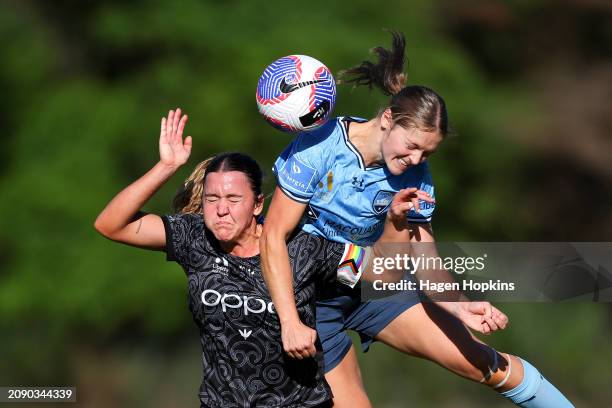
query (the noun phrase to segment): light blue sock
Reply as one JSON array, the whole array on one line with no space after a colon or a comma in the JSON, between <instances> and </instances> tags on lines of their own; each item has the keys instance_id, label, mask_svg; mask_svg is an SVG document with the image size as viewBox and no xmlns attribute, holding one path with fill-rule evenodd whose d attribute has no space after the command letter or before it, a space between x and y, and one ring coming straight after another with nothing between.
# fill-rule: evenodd
<instances>
[{"instance_id":1,"label":"light blue sock","mask_svg":"<svg viewBox=\"0 0 612 408\"><path fill-rule=\"evenodd\" d=\"M538 370L525 360L521 359L524 370L524 376L522 382L516 387L510 390L501 393L501 394L520 407L527 408L559 408L574 407L572 403L556 388L541 375Z\"/></svg>"}]
</instances>

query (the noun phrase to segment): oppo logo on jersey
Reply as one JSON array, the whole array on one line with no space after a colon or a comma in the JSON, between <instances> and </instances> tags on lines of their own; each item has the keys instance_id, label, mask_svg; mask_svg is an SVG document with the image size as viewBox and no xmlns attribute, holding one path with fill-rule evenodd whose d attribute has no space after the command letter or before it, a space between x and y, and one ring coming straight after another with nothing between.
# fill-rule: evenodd
<instances>
[{"instance_id":1,"label":"oppo logo on jersey","mask_svg":"<svg viewBox=\"0 0 612 408\"><path fill-rule=\"evenodd\" d=\"M273 302L267 302L263 299L249 296L242 296L235 294L224 294L212 289L207 289L202 292L201 298L203 305L212 307L220 305L224 314L228 309L238 309L242 308L245 316L251 313L257 314L265 312L266 310L270 313L275 313Z\"/></svg>"}]
</instances>

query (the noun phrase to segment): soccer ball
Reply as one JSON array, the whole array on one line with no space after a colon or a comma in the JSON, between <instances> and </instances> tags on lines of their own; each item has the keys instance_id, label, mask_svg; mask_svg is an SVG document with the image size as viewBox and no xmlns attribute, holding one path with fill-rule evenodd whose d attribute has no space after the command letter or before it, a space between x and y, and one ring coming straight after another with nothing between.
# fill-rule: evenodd
<instances>
[{"instance_id":1,"label":"soccer ball","mask_svg":"<svg viewBox=\"0 0 612 408\"><path fill-rule=\"evenodd\" d=\"M281 130L291 132L312 130L322 125L327 119L335 106L336 90L334 78L328 68L319 61L311 57L303 55L291 55L276 60L266 68L259 79L256 94L258 110L271 125Z\"/></svg>"}]
</instances>

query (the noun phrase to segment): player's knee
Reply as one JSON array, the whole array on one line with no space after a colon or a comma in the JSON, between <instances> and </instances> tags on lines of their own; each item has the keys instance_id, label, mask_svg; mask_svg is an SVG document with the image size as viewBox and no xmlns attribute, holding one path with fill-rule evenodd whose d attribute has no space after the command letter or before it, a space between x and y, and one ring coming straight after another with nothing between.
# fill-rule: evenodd
<instances>
[{"instance_id":1,"label":"player's knee","mask_svg":"<svg viewBox=\"0 0 612 408\"><path fill-rule=\"evenodd\" d=\"M354 351L349 351L338 365L328 372L325 377L332 390L334 397L334 407L349 407L370 408L371 406L369 399L363 385L359 368Z\"/></svg>"},{"instance_id":2,"label":"player's knee","mask_svg":"<svg viewBox=\"0 0 612 408\"><path fill-rule=\"evenodd\" d=\"M366 392L362 388L358 387L348 387L341 391L342 392L337 392L337 390L332 389L334 396L333 400L334 404L334 408L373 408L370 402Z\"/></svg>"},{"instance_id":3,"label":"player's knee","mask_svg":"<svg viewBox=\"0 0 612 408\"><path fill-rule=\"evenodd\" d=\"M334 397L334 408L341 408L345 407L356 408L371 408L371 404L359 377L347 378L338 378L338 376L334 376L333 378L326 377L330 386L331 386Z\"/></svg>"}]
</instances>

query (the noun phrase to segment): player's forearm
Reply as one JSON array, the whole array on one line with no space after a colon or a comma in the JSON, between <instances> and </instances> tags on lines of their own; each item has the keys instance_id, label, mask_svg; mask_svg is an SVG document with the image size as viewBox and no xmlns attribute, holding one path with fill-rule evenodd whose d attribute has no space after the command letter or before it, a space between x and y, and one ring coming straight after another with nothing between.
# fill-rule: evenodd
<instances>
[{"instance_id":1,"label":"player's forearm","mask_svg":"<svg viewBox=\"0 0 612 408\"><path fill-rule=\"evenodd\" d=\"M378 240L377 243L393 242L398 243L402 242L406 243L410 242L410 238L409 225L405 218L399 219L387 215L384 225L382 234Z\"/></svg>"},{"instance_id":2,"label":"player's forearm","mask_svg":"<svg viewBox=\"0 0 612 408\"><path fill-rule=\"evenodd\" d=\"M165 165L159 162L144 175L117 194L106 206L98 216L95 222L95 228L102 233L110 235L120 230L130 223L132 219L141 209L144 205L167 180L176 172L178 168Z\"/></svg>"},{"instance_id":3,"label":"player's forearm","mask_svg":"<svg viewBox=\"0 0 612 408\"><path fill-rule=\"evenodd\" d=\"M439 270L429 270L416 273L417 281L420 283L419 288L426 288L421 290L430 300L438 302L442 305L442 303L465 301L469 300L461 290L453 290L457 282L449 271L443 269ZM435 288L443 288L442 292L436 289L426 289L429 288Z\"/></svg>"},{"instance_id":4,"label":"player's forearm","mask_svg":"<svg viewBox=\"0 0 612 408\"><path fill-rule=\"evenodd\" d=\"M271 233L264 227L264 231L260 239L260 246L262 269L262 273L280 321L284 325L300 321L295 302L293 286L293 278L286 243L284 237Z\"/></svg>"},{"instance_id":5,"label":"player's forearm","mask_svg":"<svg viewBox=\"0 0 612 408\"><path fill-rule=\"evenodd\" d=\"M382 235L374 244L367 249L367 260L364 264L362 279L369 282L379 281L386 282L396 282L400 280L404 277L405 269L394 266L390 268L381 266L380 261L389 258L394 259L398 256L409 256L411 252L410 236L407 223L404 216L402 221L387 216L385 222Z\"/></svg>"}]
</instances>

